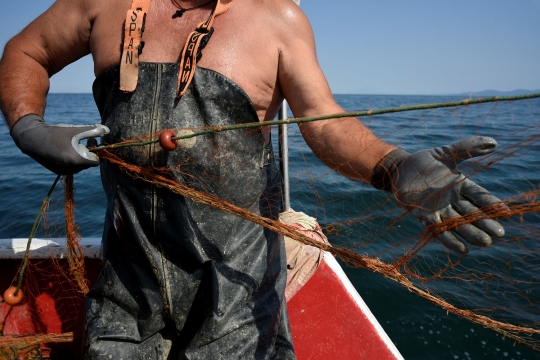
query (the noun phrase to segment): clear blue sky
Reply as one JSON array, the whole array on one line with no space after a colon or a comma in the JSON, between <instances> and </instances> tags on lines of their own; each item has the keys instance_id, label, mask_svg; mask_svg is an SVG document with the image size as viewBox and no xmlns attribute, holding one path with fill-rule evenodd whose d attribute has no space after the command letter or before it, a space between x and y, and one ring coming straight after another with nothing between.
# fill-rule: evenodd
<instances>
[{"instance_id":1,"label":"clear blue sky","mask_svg":"<svg viewBox=\"0 0 540 360\"><path fill-rule=\"evenodd\" d=\"M342 0L337 1L303 0L301 5L311 21L316 37L319 60L334 93L419 94L441 94L479 91L489 89L504 91L516 89L540 90L540 0L406 0L382 0L376 1ZM0 15L0 44L2 48L6 41L52 4L53 0L28 0L24 1L4 1ZM50 92L90 92L94 76L90 58L84 58L53 77Z\"/></svg>"}]
</instances>

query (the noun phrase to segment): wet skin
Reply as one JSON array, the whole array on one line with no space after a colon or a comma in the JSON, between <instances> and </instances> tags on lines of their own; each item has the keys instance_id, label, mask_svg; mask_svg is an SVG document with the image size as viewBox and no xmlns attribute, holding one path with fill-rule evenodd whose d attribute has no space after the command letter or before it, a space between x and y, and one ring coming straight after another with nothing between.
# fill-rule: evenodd
<instances>
[{"instance_id":1,"label":"wet skin","mask_svg":"<svg viewBox=\"0 0 540 360\"><path fill-rule=\"evenodd\" d=\"M204 51L199 65L219 72L238 84L251 99L261 121L274 118L283 98L287 99L295 117L301 117L336 113L344 111L335 103L325 78L317 62L314 39L310 24L300 8L290 0L236 0L228 12L215 18L215 32ZM43 116L50 77L70 63L90 53L94 60L95 75L120 62L123 30L126 13L132 4L130 0L59 0L7 44L0 65L0 106L10 127L22 116L33 113ZM378 139L354 117L307 124L300 126L307 143L326 164L349 177L365 181L370 179L372 170L381 157L395 148ZM140 60L147 62L176 62L189 33L210 15L214 3L185 13L181 18L171 19L177 8L168 0L153 0L151 4L143 37L145 44ZM203 4L206 0L180 2L186 8Z\"/></svg>"}]
</instances>

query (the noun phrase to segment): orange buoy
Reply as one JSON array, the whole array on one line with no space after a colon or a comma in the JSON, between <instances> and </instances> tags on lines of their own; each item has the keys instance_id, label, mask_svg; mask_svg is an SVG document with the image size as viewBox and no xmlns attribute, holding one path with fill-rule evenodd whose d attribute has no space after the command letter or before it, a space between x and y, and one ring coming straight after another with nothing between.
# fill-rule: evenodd
<instances>
[{"instance_id":1,"label":"orange buoy","mask_svg":"<svg viewBox=\"0 0 540 360\"><path fill-rule=\"evenodd\" d=\"M176 133L174 131L170 130L165 130L163 131L162 131L159 137L159 141L160 145L164 150L168 151L172 151L176 149L178 145L178 140L174 140L171 138L176 137Z\"/></svg>"},{"instance_id":2,"label":"orange buoy","mask_svg":"<svg viewBox=\"0 0 540 360\"><path fill-rule=\"evenodd\" d=\"M4 302L8 304L9 305L16 305L21 302L21 301L23 297L23 293L21 289L20 288L16 295L14 295L16 288L16 286L11 286L4 292L4 296L3 298Z\"/></svg>"}]
</instances>

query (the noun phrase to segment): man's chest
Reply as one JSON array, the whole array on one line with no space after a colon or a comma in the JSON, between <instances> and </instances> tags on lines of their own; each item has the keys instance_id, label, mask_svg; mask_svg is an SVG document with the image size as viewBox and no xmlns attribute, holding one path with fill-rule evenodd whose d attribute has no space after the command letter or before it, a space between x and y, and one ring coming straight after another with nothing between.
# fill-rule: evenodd
<instances>
[{"instance_id":1,"label":"man's chest","mask_svg":"<svg viewBox=\"0 0 540 360\"><path fill-rule=\"evenodd\" d=\"M261 32L248 31L249 27L232 12L215 18L214 26L215 30L207 45L202 51L202 57L197 65L217 71L234 82L248 94L258 112L264 112L269 107L275 93L279 55L276 44L272 40L272 35ZM186 40L199 23L208 19L210 11L203 11L196 13L186 13L180 18L172 18L173 9L154 7L148 14L142 39L144 43L139 59L143 62L158 62L169 63L178 61ZM97 18L93 26L90 41L91 51L94 59L96 76L110 67L119 63L123 41L125 10L115 8Z\"/></svg>"}]
</instances>

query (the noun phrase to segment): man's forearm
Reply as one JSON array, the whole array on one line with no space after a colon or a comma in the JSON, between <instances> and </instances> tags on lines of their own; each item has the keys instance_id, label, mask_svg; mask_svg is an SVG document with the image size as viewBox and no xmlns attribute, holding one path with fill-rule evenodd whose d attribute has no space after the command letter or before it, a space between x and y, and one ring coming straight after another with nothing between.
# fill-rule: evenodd
<instances>
[{"instance_id":1,"label":"man's forearm","mask_svg":"<svg viewBox=\"0 0 540 360\"><path fill-rule=\"evenodd\" d=\"M378 138L364 125L357 118L345 118L304 124L303 123L300 127L305 140L310 147L314 152L324 163L345 176L357 180L370 182L374 168L385 155L397 147L387 144Z\"/></svg>"},{"instance_id":2,"label":"man's forearm","mask_svg":"<svg viewBox=\"0 0 540 360\"><path fill-rule=\"evenodd\" d=\"M35 60L23 51L22 40L15 38L7 43L0 64L0 108L9 127L11 129L17 120L23 116L29 114L35 114L43 116L46 104L46 96L49 89L49 76L45 68Z\"/></svg>"}]
</instances>

